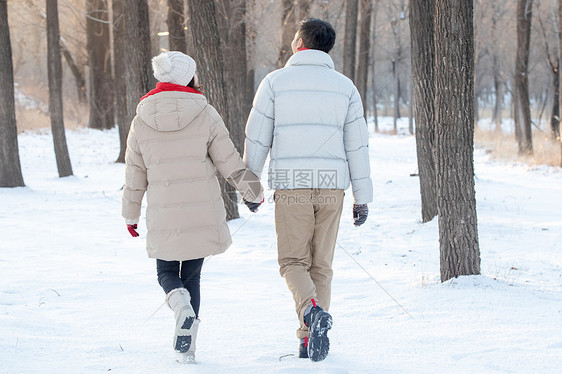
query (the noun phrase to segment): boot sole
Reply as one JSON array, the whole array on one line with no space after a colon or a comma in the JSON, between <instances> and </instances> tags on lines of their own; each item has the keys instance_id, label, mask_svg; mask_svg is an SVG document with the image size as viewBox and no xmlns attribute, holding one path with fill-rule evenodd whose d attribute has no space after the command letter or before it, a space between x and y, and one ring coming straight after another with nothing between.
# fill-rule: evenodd
<instances>
[{"instance_id":1,"label":"boot sole","mask_svg":"<svg viewBox=\"0 0 562 374\"><path fill-rule=\"evenodd\" d=\"M331 329L333 322L331 315L325 311L320 311L317 315L310 327L310 336L308 344L308 355L311 361L315 362L324 360L328 355L330 343L327 334L329 329Z\"/></svg>"},{"instance_id":2,"label":"boot sole","mask_svg":"<svg viewBox=\"0 0 562 374\"><path fill-rule=\"evenodd\" d=\"M195 320L195 313L191 307L187 308L186 306L181 312L180 317L176 326L174 348L177 352L182 353L186 353L188 352L192 342L192 333L191 329Z\"/></svg>"}]
</instances>

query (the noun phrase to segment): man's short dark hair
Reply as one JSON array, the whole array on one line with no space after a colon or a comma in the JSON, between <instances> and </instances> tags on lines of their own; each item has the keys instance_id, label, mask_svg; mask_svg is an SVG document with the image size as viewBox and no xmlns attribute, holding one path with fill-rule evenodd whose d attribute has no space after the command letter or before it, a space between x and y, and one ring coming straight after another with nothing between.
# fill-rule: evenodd
<instances>
[{"instance_id":1,"label":"man's short dark hair","mask_svg":"<svg viewBox=\"0 0 562 374\"><path fill-rule=\"evenodd\" d=\"M298 30L298 35L303 41L304 47L311 49L320 50L327 53L332 49L335 43L336 35L334 28L327 22L316 18L308 18L302 21L301 20Z\"/></svg>"}]
</instances>

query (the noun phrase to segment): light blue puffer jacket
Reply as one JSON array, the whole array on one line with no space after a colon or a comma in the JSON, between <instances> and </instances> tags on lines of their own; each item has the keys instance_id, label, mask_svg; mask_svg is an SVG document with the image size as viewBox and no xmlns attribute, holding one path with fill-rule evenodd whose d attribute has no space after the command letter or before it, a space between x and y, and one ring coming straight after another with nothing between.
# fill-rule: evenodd
<instances>
[{"instance_id":1,"label":"light blue puffer jacket","mask_svg":"<svg viewBox=\"0 0 562 374\"><path fill-rule=\"evenodd\" d=\"M331 189L347 189L351 182L356 205L372 202L373 195L368 148L368 132L364 117L360 95L351 80L334 70L334 63L329 55L319 50L302 50L292 56L284 68L275 71L266 76L259 86L247 124L244 159L249 169L259 176L262 172L268 154L271 148L268 183L271 189L291 189L308 188Z\"/></svg>"}]
</instances>

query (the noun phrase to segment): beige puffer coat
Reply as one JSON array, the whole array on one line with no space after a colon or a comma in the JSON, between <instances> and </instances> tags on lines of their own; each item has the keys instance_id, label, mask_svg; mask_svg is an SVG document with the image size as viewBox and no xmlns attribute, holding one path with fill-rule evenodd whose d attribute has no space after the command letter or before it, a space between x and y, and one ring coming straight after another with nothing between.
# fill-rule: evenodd
<instances>
[{"instance_id":1,"label":"beige puffer coat","mask_svg":"<svg viewBox=\"0 0 562 374\"><path fill-rule=\"evenodd\" d=\"M224 252L231 243L230 232L225 219L226 215L216 174L217 169L248 201L259 202L263 201L263 190L258 178L247 169L229 137L228 132L220 116L202 94L174 91L165 91L147 97L140 102L128 136L126 158L126 178L122 201L122 216L132 221L140 216L142 196L147 192L147 250L149 257L167 260L186 260L200 258Z\"/></svg>"}]
</instances>

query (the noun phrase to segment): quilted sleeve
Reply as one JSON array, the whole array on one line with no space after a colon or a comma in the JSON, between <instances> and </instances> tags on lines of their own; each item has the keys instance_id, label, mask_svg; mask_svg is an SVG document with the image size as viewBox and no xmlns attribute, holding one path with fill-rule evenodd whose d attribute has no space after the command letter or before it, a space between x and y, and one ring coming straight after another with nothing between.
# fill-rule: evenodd
<instances>
[{"instance_id":1,"label":"quilted sleeve","mask_svg":"<svg viewBox=\"0 0 562 374\"><path fill-rule=\"evenodd\" d=\"M368 149L369 138L367 126L365 122L361 98L355 86L353 89L344 126L344 145L349 168L354 199L356 204L364 204L373 201L373 188L372 181L370 177L370 171L369 148Z\"/></svg>"}]
</instances>

